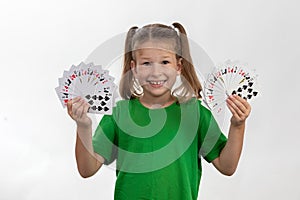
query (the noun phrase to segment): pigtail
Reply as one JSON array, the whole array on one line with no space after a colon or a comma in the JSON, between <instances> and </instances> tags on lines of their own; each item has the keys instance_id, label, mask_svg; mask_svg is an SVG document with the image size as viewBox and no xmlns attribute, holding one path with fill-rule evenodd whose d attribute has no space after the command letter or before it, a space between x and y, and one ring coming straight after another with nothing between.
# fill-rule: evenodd
<instances>
[{"instance_id":1,"label":"pigtail","mask_svg":"<svg viewBox=\"0 0 300 200\"><path fill-rule=\"evenodd\" d=\"M195 94L197 98L201 98L200 92L202 89L200 82L197 76L195 71L190 53L189 45L188 40L184 27L179 23L176 22L172 24L179 32L180 41L181 45L181 55L180 55L182 59L182 68L181 73L192 88L194 93Z\"/></svg>"},{"instance_id":2,"label":"pigtail","mask_svg":"<svg viewBox=\"0 0 300 200\"><path fill-rule=\"evenodd\" d=\"M131 61L133 60L132 49L132 39L135 33L136 33L136 29L138 29L138 27L134 26L135 27L131 27L127 33L127 34L125 42L125 50L124 54L123 67L122 76L120 82L119 92L121 97L124 99L130 99L134 91L131 91L133 87L133 75L131 71Z\"/></svg>"}]
</instances>

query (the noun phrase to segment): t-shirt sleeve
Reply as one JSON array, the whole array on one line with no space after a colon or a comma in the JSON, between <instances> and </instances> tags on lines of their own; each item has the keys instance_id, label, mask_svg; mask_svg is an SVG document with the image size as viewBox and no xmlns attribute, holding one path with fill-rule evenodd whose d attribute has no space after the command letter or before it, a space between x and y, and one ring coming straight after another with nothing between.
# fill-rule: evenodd
<instances>
[{"instance_id":1,"label":"t-shirt sleeve","mask_svg":"<svg viewBox=\"0 0 300 200\"><path fill-rule=\"evenodd\" d=\"M201 105L200 106L200 122L199 129L200 127L199 140L200 144L199 145L200 148L199 153L207 162L212 162L215 158L219 157L219 156L227 141L227 139L220 129L215 119L212 114L208 109Z\"/></svg>"},{"instance_id":2,"label":"t-shirt sleeve","mask_svg":"<svg viewBox=\"0 0 300 200\"><path fill-rule=\"evenodd\" d=\"M112 115L104 115L99 124L93 136L92 142L93 144L94 152L102 156L105 160L104 164L108 165L109 164L113 162L116 158L117 152L116 143L117 139L116 134L116 128L114 120Z\"/></svg>"}]
</instances>

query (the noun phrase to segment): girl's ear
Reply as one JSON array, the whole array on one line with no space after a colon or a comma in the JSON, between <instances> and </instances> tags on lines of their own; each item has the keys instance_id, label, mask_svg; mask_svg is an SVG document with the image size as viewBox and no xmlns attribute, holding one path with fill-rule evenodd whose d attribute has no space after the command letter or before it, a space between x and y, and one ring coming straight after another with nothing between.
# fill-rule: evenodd
<instances>
[{"instance_id":1,"label":"girl's ear","mask_svg":"<svg viewBox=\"0 0 300 200\"><path fill-rule=\"evenodd\" d=\"M179 58L177 64L177 74L180 75L181 74L182 66L182 58Z\"/></svg>"},{"instance_id":2,"label":"girl's ear","mask_svg":"<svg viewBox=\"0 0 300 200\"><path fill-rule=\"evenodd\" d=\"M134 76L135 78L137 74L136 67L136 62L133 60L131 60L130 65L131 70Z\"/></svg>"}]
</instances>

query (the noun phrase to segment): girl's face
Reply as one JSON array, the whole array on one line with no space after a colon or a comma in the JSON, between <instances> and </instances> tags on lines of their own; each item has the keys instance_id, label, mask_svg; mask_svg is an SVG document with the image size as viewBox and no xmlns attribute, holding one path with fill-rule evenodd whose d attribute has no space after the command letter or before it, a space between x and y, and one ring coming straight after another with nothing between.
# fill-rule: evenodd
<instances>
[{"instance_id":1,"label":"girl's face","mask_svg":"<svg viewBox=\"0 0 300 200\"><path fill-rule=\"evenodd\" d=\"M171 94L171 90L176 80L176 76L180 74L181 70L181 59L177 60L174 51L170 51L170 44L162 42L155 42L151 41L149 42L145 42L138 46L139 47L134 53L134 58L136 59L131 61L131 69L135 78L138 79L140 85L143 87L144 97L164 97L168 98Z\"/></svg>"}]
</instances>

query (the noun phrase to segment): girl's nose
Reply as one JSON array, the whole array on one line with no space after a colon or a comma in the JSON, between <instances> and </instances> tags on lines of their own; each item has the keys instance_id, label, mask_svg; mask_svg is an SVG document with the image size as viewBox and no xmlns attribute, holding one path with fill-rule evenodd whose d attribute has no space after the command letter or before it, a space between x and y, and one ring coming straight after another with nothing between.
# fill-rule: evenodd
<instances>
[{"instance_id":1,"label":"girl's nose","mask_svg":"<svg viewBox=\"0 0 300 200\"><path fill-rule=\"evenodd\" d=\"M153 63L152 70L152 75L160 75L162 73L162 69L163 69L161 64L157 63Z\"/></svg>"}]
</instances>

